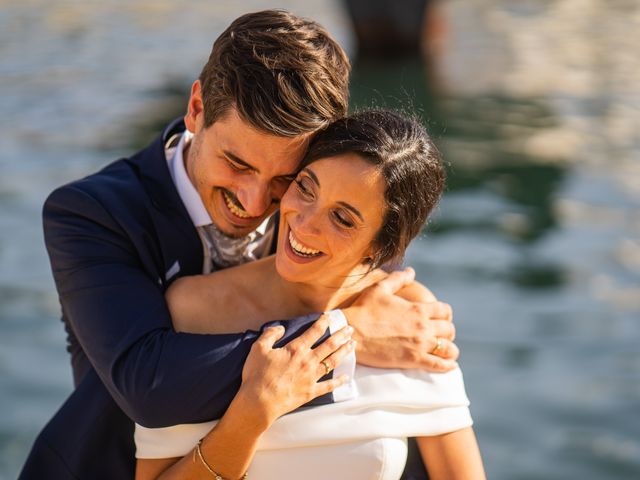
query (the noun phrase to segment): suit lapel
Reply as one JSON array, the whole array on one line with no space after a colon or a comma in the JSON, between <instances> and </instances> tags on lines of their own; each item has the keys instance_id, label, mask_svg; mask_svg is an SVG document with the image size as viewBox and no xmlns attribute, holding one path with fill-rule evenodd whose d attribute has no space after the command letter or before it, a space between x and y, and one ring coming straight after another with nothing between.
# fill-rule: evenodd
<instances>
[{"instance_id":1,"label":"suit lapel","mask_svg":"<svg viewBox=\"0 0 640 480\"><path fill-rule=\"evenodd\" d=\"M162 136L158 137L151 145L131 158L132 165L138 170L141 181L148 195L151 204L149 211L156 230L156 236L162 254L164 267L161 273L160 283L166 287L172 280L181 276L198 274L202 273L203 257L203 248L200 238L176 189L169 171L164 150L164 139L172 134L184 131L184 125L180 120L170 125Z\"/></svg>"}]
</instances>

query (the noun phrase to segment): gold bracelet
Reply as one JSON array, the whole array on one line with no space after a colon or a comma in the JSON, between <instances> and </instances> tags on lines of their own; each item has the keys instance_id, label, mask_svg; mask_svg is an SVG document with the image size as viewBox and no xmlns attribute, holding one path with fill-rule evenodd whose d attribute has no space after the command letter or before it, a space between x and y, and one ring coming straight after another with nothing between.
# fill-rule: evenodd
<instances>
[{"instance_id":1,"label":"gold bracelet","mask_svg":"<svg viewBox=\"0 0 640 480\"><path fill-rule=\"evenodd\" d=\"M203 439L200 439L197 444L194 450L193 457L193 462L196 463L196 454L201 462L212 476L217 480L227 480L227 479L212 469L210 465L206 461L203 456L201 450L201 446ZM245 473L241 478L241 480L246 480L248 477L248 473Z\"/></svg>"}]
</instances>

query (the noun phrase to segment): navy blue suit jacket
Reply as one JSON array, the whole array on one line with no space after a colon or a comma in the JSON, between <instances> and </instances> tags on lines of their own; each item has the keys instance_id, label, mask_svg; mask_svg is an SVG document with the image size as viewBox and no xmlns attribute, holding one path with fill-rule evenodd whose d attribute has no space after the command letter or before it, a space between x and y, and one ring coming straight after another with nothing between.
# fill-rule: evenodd
<instances>
[{"instance_id":1,"label":"navy blue suit jacket","mask_svg":"<svg viewBox=\"0 0 640 480\"><path fill-rule=\"evenodd\" d=\"M173 329L163 294L171 282L180 276L201 274L203 261L202 244L171 179L164 153L164 139L185 129L182 122L173 122L155 142L132 157L116 161L95 174L56 189L47 199L43 211L45 240L62 309L62 318L68 334L68 349L71 353L75 390L37 438L21 474L20 479L126 479L134 476L133 420L150 428L207 421L223 415L240 384L242 368L251 346L259 332L218 335L178 334ZM311 324L313 316L283 322L287 332L282 344L302 333ZM166 273L176 270L176 261L180 272L170 279ZM319 399L317 403L331 402L331 395Z\"/></svg>"}]
</instances>

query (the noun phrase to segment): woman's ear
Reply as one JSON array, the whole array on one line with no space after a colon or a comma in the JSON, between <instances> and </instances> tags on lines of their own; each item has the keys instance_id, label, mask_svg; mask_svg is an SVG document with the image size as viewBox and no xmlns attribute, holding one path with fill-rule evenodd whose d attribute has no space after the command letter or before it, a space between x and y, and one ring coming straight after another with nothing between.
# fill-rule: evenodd
<instances>
[{"instance_id":1,"label":"woman's ear","mask_svg":"<svg viewBox=\"0 0 640 480\"><path fill-rule=\"evenodd\" d=\"M365 250L364 255L362 260L362 264L370 266L374 265L376 256L376 249L375 245L372 244Z\"/></svg>"}]
</instances>

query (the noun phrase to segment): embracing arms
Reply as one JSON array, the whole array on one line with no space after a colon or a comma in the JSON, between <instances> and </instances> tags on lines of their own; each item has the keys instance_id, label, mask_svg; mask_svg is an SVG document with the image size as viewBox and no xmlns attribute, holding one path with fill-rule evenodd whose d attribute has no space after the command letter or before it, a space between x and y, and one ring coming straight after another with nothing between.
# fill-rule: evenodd
<instances>
[{"instance_id":1,"label":"embracing arms","mask_svg":"<svg viewBox=\"0 0 640 480\"><path fill-rule=\"evenodd\" d=\"M159 283L161 273L152 269L160 254L153 238L153 225L139 224L135 217L127 224L93 195L73 184L56 190L48 199L44 208L45 239L63 312L89 361L116 402L130 418L148 427L198 422L221 416L239 387L244 361L259 332L251 331L221 335L197 335L175 332ZM407 283L406 274L397 274L394 282L372 287L344 313L355 329L354 337L359 343L359 361L376 366L429 368L437 371L453 368L452 362L443 365L439 357L430 354L436 337L454 338L451 322L431 322L429 309L392 295L396 285ZM313 319L307 317L286 321L285 342L308 328ZM390 327L386 319L403 319ZM143 222L151 223L149 219L140 215Z\"/></svg>"},{"instance_id":2,"label":"embracing arms","mask_svg":"<svg viewBox=\"0 0 640 480\"><path fill-rule=\"evenodd\" d=\"M430 291L414 280L415 273L412 268L388 274L379 271L369 274L378 281L364 290L343 312L354 329L354 339L358 340L357 360L360 364L383 368L415 368L436 372L445 372L454 369L459 352L453 341L455 336L455 328L452 322L452 311L449 305L438 301ZM247 297L252 289L257 290L260 285L251 285L247 291L240 293L248 275L253 275L256 271L251 264L210 274L181 278L173 284L166 294L167 301L176 330L181 332L226 334L249 329L257 329L263 322L262 317L255 313ZM225 306L214 313L213 305ZM438 342L441 346L432 354ZM243 317L237 313L247 311ZM262 291L255 296L264 296Z\"/></svg>"},{"instance_id":3,"label":"embracing arms","mask_svg":"<svg viewBox=\"0 0 640 480\"><path fill-rule=\"evenodd\" d=\"M357 362L371 367L386 368L418 369L433 372L447 372L457 367L458 349L453 343L455 332L451 307L445 303L439 302L429 290L414 280L415 272L411 267L402 271L394 272L365 290L344 312L350 325L354 328L354 339L358 341ZM446 347L434 351L439 339Z\"/></svg>"},{"instance_id":4,"label":"embracing arms","mask_svg":"<svg viewBox=\"0 0 640 480\"><path fill-rule=\"evenodd\" d=\"M346 326L316 347L312 348L329 325L325 315L302 335L281 348L272 348L285 331L282 327L267 328L254 344L248 357L242 373L242 385L224 415L211 431L203 438L199 455L196 449L181 458L155 459L138 459L136 473L136 480L168 480L177 479L184 480L204 478L211 475L206 465L225 478L240 478L248 469L261 436L279 416L293 410L317 396L330 392L347 381L344 377L317 382L326 372L322 360L336 366L355 346L350 340L351 330Z\"/></svg>"},{"instance_id":5,"label":"embracing arms","mask_svg":"<svg viewBox=\"0 0 640 480\"><path fill-rule=\"evenodd\" d=\"M122 410L135 421L149 427L162 427L175 424L199 422L221 417L240 385L243 364L259 332L252 331L227 335L201 335L181 334L174 332L157 273L152 270L158 248L144 235L152 235L145 232L137 238L96 199L81 189L71 185L57 190L48 199L44 208L45 239L63 312L91 365ZM309 326L311 319L297 319L287 322L285 339L291 338ZM146 228L131 221L127 228Z\"/></svg>"}]
</instances>

